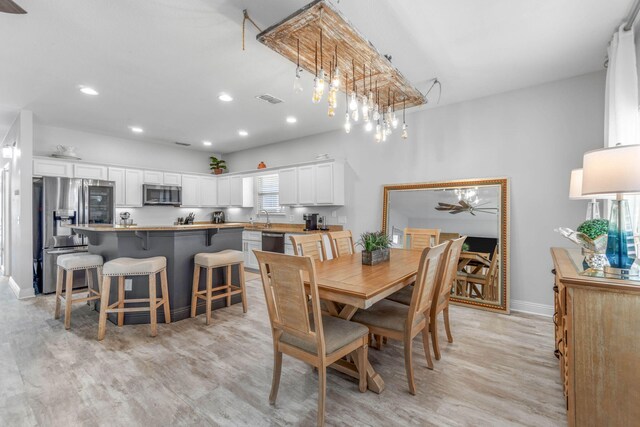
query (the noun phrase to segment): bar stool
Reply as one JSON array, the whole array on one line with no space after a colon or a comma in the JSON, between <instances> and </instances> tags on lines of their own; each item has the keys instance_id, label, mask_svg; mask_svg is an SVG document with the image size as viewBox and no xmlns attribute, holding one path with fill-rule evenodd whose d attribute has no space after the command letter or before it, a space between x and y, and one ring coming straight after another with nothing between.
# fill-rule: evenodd
<instances>
[{"instance_id":1,"label":"bar stool","mask_svg":"<svg viewBox=\"0 0 640 427\"><path fill-rule=\"evenodd\" d=\"M65 302L65 329L70 329L71 323L71 308L73 303L86 302L90 301L93 309L95 303L93 301L101 298L100 285L102 272L103 260L102 256L85 253L81 254L72 254L62 255L57 258L56 300L54 318L59 320L62 300ZM82 290L73 291L73 272L79 270L85 270L87 286L88 286L87 296L83 298L73 298L73 294L86 292ZM93 289L93 270L96 270L98 281L98 290ZM63 281L66 288L63 295ZM66 273L66 282L64 276Z\"/></svg>"},{"instance_id":2,"label":"bar stool","mask_svg":"<svg viewBox=\"0 0 640 427\"><path fill-rule=\"evenodd\" d=\"M148 258L137 259L131 258L117 258L104 264L103 271L102 296L100 306L98 340L103 340L106 332L107 313L118 313L118 326L122 326L124 322L124 312L130 312L149 311L150 317L151 336L155 337L157 333L157 309L162 305L164 309L165 323L171 323L166 268L166 257L159 256ZM124 280L130 276L148 276L149 292L149 298L135 299L125 299ZM118 300L109 306L111 277L118 277ZM159 272L161 276L161 286L162 298L156 298L156 276ZM124 304L149 302L149 307L138 307L126 308Z\"/></svg>"},{"instance_id":3,"label":"bar stool","mask_svg":"<svg viewBox=\"0 0 640 427\"><path fill-rule=\"evenodd\" d=\"M191 314L192 318L196 316L197 302L198 298L206 300L206 324L209 325L211 320L211 309L212 301L222 298L226 298L226 303L227 307L231 305L231 295L241 294L243 308L243 312L247 313L247 308L244 271L244 259L243 252L234 250L225 250L215 253L200 253L196 254L194 262L194 273L192 293ZM226 277L225 284L214 288L212 286L212 279L213 269L226 267ZM206 290L199 291L200 268L206 268ZM232 266L237 265L239 270L239 285L235 285L231 283ZM213 295L213 292L225 290L224 293Z\"/></svg>"}]
</instances>

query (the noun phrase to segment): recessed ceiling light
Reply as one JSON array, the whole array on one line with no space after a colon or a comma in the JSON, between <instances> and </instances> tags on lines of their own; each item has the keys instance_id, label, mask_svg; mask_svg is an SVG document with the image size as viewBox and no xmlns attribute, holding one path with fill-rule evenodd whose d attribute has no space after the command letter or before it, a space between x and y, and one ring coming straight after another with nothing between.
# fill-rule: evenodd
<instances>
[{"instance_id":1,"label":"recessed ceiling light","mask_svg":"<svg viewBox=\"0 0 640 427\"><path fill-rule=\"evenodd\" d=\"M292 116L288 116L286 119L286 122L292 124L297 122L297 121L296 117Z\"/></svg>"},{"instance_id":2,"label":"recessed ceiling light","mask_svg":"<svg viewBox=\"0 0 640 427\"><path fill-rule=\"evenodd\" d=\"M86 86L80 86L80 91L84 94L94 96L99 95L99 92L97 91L93 88Z\"/></svg>"},{"instance_id":3,"label":"recessed ceiling light","mask_svg":"<svg viewBox=\"0 0 640 427\"><path fill-rule=\"evenodd\" d=\"M144 132L143 128L136 126L129 126L130 130L135 133L142 133Z\"/></svg>"},{"instance_id":4,"label":"recessed ceiling light","mask_svg":"<svg viewBox=\"0 0 640 427\"><path fill-rule=\"evenodd\" d=\"M211 146L212 144L212 142L210 141L203 141L203 145L207 146Z\"/></svg>"},{"instance_id":5,"label":"recessed ceiling light","mask_svg":"<svg viewBox=\"0 0 640 427\"><path fill-rule=\"evenodd\" d=\"M230 95L226 93L221 93L218 98L219 98L220 101L227 102L233 101L233 97Z\"/></svg>"},{"instance_id":6,"label":"recessed ceiling light","mask_svg":"<svg viewBox=\"0 0 640 427\"><path fill-rule=\"evenodd\" d=\"M239 136L245 137L248 136L248 132L245 130L239 130L238 132Z\"/></svg>"}]
</instances>

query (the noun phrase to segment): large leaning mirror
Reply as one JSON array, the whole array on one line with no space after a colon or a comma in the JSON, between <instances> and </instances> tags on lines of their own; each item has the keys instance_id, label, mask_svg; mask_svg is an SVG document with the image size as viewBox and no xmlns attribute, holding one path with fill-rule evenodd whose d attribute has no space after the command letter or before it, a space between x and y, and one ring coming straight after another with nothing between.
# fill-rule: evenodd
<instances>
[{"instance_id":1,"label":"large leaning mirror","mask_svg":"<svg viewBox=\"0 0 640 427\"><path fill-rule=\"evenodd\" d=\"M451 294L452 302L505 313L509 313L509 217L508 178L493 178L440 182L385 185L383 197L383 231L390 236L394 247L403 248L418 248L439 243L467 235L458 264L458 272Z\"/></svg>"}]
</instances>

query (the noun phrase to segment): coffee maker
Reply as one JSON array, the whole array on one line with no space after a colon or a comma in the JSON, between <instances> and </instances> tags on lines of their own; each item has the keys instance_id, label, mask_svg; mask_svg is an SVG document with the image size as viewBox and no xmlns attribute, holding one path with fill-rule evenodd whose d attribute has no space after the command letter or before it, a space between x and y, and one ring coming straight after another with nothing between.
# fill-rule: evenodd
<instances>
[{"instance_id":1,"label":"coffee maker","mask_svg":"<svg viewBox=\"0 0 640 427\"><path fill-rule=\"evenodd\" d=\"M212 223L216 224L220 224L225 222L225 215L223 211L214 211L212 215Z\"/></svg>"},{"instance_id":2,"label":"coffee maker","mask_svg":"<svg viewBox=\"0 0 640 427\"><path fill-rule=\"evenodd\" d=\"M319 214L317 213L312 213L310 214L303 214L303 219L305 222L305 226L304 231L309 231L318 230L318 220Z\"/></svg>"}]
</instances>

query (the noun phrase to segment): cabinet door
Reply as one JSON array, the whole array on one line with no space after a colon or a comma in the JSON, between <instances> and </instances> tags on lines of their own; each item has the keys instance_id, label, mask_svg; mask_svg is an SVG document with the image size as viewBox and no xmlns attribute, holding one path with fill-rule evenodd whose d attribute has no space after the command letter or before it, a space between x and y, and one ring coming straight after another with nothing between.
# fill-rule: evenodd
<instances>
[{"instance_id":1,"label":"cabinet door","mask_svg":"<svg viewBox=\"0 0 640 427\"><path fill-rule=\"evenodd\" d=\"M230 177L222 177L217 179L218 193L218 206L229 206L231 202L230 197Z\"/></svg>"},{"instance_id":2,"label":"cabinet door","mask_svg":"<svg viewBox=\"0 0 640 427\"><path fill-rule=\"evenodd\" d=\"M243 184L243 176L234 176L230 178L230 200L229 204L232 206L242 207L244 199L243 198L244 191Z\"/></svg>"},{"instance_id":3,"label":"cabinet door","mask_svg":"<svg viewBox=\"0 0 640 427\"><path fill-rule=\"evenodd\" d=\"M261 250L262 248L261 242L248 241L248 261L246 264L247 267L254 269L258 269L259 265L254 253L253 250Z\"/></svg>"},{"instance_id":4,"label":"cabinet door","mask_svg":"<svg viewBox=\"0 0 640 427\"><path fill-rule=\"evenodd\" d=\"M163 172L159 171L151 171L145 170L144 173L144 182L145 184L149 184L162 185L163 183Z\"/></svg>"},{"instance_id":5,"label":"cabinet door","mask_svg":"<svg viewBox=\"0 0 640 427\"><path fill-rule=\"evenodd\" d=\"M315 205L315 193L314 176L315 168L312 164L307 166L302 166L298 168L298 204L303 205Z\"/></svg>"},{"instance_id":6,"label":"cabinet door","mask_svg":"<svg viewBox=\"0 0 640 427\"><path fill-rule=\"evenodd\" d=\"M105 166L96 165L78 164L73 164L73 174L75 178L91 179L102 180L106 180L108 177L108 168Z\"/></svg>"},{"instance_id":7,"label":"cabinet door","mask_svg":"<svg viewBox=\"0 0 640 427\"><path fill-rule=\"evenodd\" d=\"M125 195L125 169L121 168L117 168L109 167L108 170L108 180L115 182L115 203L116 207L122 207L126 206Z\"/></svg>"},{"instance_id":8,"label":"cabinet door","mask_svg":"<svg viewBox=\"0 0 640 427\"><path fill-rule=\"evenodd\" d=\"M294 205L298 204L298 185L297 168L289 168L287 169L283 169L278 171L279 179L279 200L281 205Z\"/></svg>"},{"instance_id":9,"label":"cabinet door","mask_svg":"<svg viewBox=\"0 0 640 427\"><path fill-rule=\"evenodd\" d=\"M315 200L317 204L333 204L334 200L334 193L333 195L334 184L333 163L315 165Z\"/></svg>"},{"instance_id":10,"label":"cabinet door","mask_svg":"<svg viewBox=\"0 0 640 427\"><path fill-rule=\"evenodd\" d=\"M142 186L144 177L144 173L140 170L128 169L125 172L125 206L137 207L142 206L143 202L142 193Z\"/></svg>"},{"instance_id":11,"label":"cabinet door","mask_svg":"<svg viewBox=\"0 0 640 427\"><path fill-rule=\"evenodd\" d=\"M216 178L210 177L200 177L200 187L201 195L200 200L201 206L206 207L217 207L217 183Z\"/></svg>"},{"instance_id":12,"label":"cabinet door","mask_svg":"<svg viewBox=\"0 0 640 427\"><path fill-rule=\"evenodd\" d=\"M191 175L182 175L182 206L189 207L198 207L200 204L200 177Z\"/></svg>"},{"instance_id":13,"label":"cabinet door","mask_svg":"<svg viewBox=\"0 0 640 427\"><path fill-rule=\"evenodd\" d=\"M43 159L33 159L33 176L44 176L67 177L73 177L73 172L72 163L67 162L63 161Z\"/></svg>"},{"instance_id":14,"label":"cabinet door","mask_svg":"<svg viewBox=\"0 0 640 427\"><path fill-rule=\"evenodd\" d=\"M182 175L177 173L170 173L166 172L164 173L163 174L163 181L164 185L180 186L182 181Z\"/></svg>"}]
</instances>

